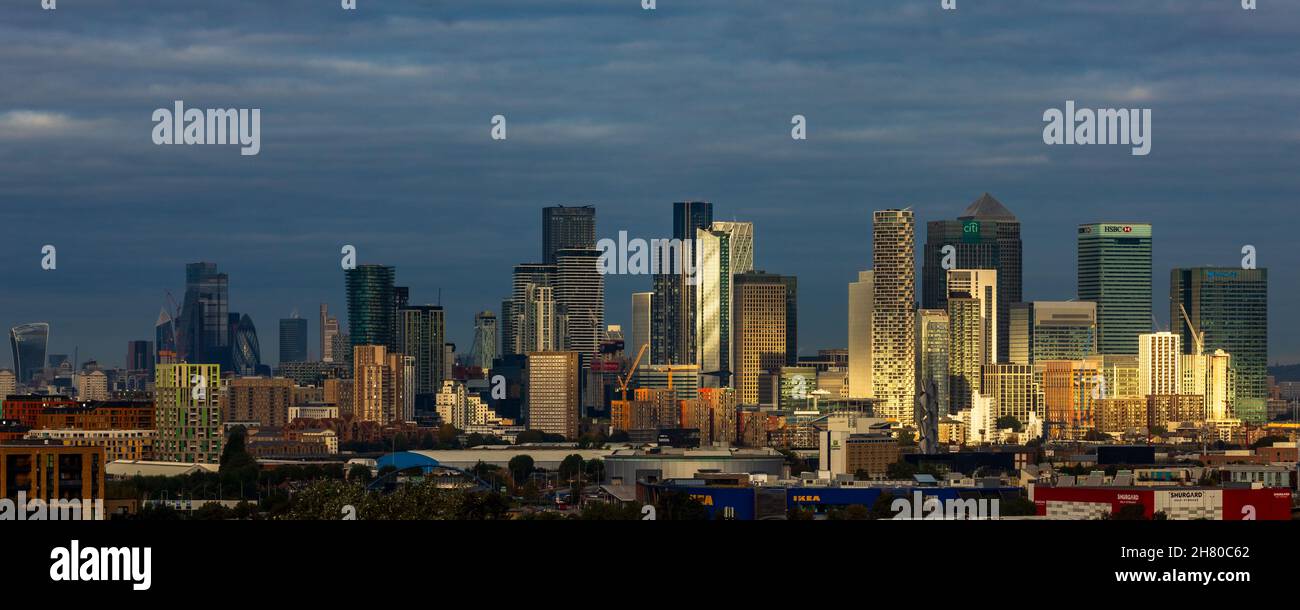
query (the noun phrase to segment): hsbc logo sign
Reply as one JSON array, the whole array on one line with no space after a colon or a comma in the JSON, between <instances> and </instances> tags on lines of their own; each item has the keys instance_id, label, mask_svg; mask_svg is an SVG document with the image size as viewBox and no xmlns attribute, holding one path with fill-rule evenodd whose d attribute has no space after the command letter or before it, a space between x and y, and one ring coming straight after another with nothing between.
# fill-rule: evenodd
<instances>
[{"instance_id":1,"label":"hsbc logo sign","mask_svg":"<svg viewBox=\"0 0 1300 610\"><path fill-rule=\"evenodd\" d=\"M1125 225L1105 225L1102 229L1103 233L1132 233L1132 227Z\"/></svg>"}]
</instances>

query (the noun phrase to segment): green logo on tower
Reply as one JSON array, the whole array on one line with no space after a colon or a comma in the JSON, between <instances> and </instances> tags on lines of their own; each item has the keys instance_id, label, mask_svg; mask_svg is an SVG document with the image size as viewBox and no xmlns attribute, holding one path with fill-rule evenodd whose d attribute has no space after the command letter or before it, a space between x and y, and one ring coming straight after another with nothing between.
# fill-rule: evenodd
<instances>
[{"instance_id":1,"label":"green logo on tower","mask_svg":"<svg viewBox=\"0 0 1300 610\"><path fill-rule=\"evenodd\" d=\"M970 220L963 223L963 234L962 239L963 243L978 243L981 241L980 236L980 222L977 220Z\"/></svg>"}]
</instances>

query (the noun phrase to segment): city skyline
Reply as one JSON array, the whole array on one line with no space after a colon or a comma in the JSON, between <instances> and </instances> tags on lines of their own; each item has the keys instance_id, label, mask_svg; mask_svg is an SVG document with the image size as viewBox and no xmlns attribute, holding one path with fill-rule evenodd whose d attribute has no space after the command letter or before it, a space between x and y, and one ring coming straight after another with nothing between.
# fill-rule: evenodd
<instances>
[{"instance_id":1,"label":"city skyline","mask_svg":"<svg viewBox=\"0 0 1300 610\"><path fill-rule=\"evenodd\" d=\"M869 265L871 211L911 206L922 243L924 222L954 218L982 192L992 193L1020 218L1025 256L1023 301L1065 300L1075 296L1073 228L1079 224L1115 221L1153 224L1153 312L1167 329L1168 272L1173 268L1237 266L1244 245L1257 247L1260 267L1271 268L1269 307L1278 313L1300 296L1300 273L1290 264L1290 207L1300 192L1292 165L1300 119L1289 111L1300 94L1287 85L1286 43L1300 7L1274 6L1267 22L1209 1L1126 7L1083 1L1060 5L1013 1L936 18L928 8L900 5L865 12L848 1L827 1L801 8L700 2L647 14L578 1L507 17L501 1L436 7L401 1L357 14L366 28L307 2L233 2L226 19L235 37L206 28L198 2L146 9L88 6L47 18L17 11L0 29L16 82L45 82L42 88L9 87L0 117L0 159L11 171L0 189L5 204L0 328L44 320L51 324L50 350L121 364L129 340L148 339L168 289L180 297L183 264L211 260L230 276L230 306L260 325L263 362L276 362L275 320L325 304L346 312L337 254L344 243L358 246L360 261L394 266L414 304L441 303L447 313L447 341L471 346L475 313L500 308L514 264L539 258L541 207L594 205L599 212L598 239L626 230L647 238L671 236L671 202L698 199L714 203L715 220L754 221L757 266L800 278L800 353L846 345L844 287ZM180 98L196 106L263 107L266 144L255 158L210 147L154 147L149 141L149 112ZM1154 108L1155 145L1146 158L1104 147L1045 147L1040 116L1067 101ZM1268 363L1300 361L1300 320L1278 315L1270 322ZM619 276L606 283L606 321L630 326L631 293L651 289L645 278ZM510 118L510 140L495 143L486 134L494 113ZM808 117L808 141L789 140L790 116ZM40 269L43 244L58 246L58 270ZM312 82L313 95L295 94L267 82ZM1148 62L1119 66L1108 60L1117 47ZM1062 34L1092 27L1109 45ZM971 72L979 61L1011 67ZM346 33L357 45L331 44ZM343 137L347 147L320 146ZM736 40L721 49L705 41Z\"/></svg>"}]
</instances>

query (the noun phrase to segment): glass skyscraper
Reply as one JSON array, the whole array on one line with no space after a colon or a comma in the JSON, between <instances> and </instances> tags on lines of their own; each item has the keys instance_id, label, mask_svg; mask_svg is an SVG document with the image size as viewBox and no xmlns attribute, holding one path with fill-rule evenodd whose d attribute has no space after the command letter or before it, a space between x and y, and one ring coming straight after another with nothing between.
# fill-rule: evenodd
<instances>
[{"instance_id":1,"label":"glass skyscraper","mask_svg":"<svg viewBox=\"0 0 1300 610\"><path fill-rule=\"evenodd\" d=\"M229 352L232 369L237 375L244 376L256 375L261 364L260 355L260 345L255 326L250 316L246 314L233 313L229 315L230 333L232 344Z\"/></svg>"},{"instance_id":2,"label":"glass skyscraper","mask_svg":"<svg viewBox=\"0 0 1300 610\"><path fill-rule=\"evenodd\" d=\"M11 329L10 335L15 371L18 376L18 383L29 383L37 371L41 370L45 361L49 336L49 323L39 322L19 325Z\"/></svg>"},{"instance_id":3,"label":"glass skyscraper","mask_svg":"<svg viewBox=\"0 0 1300 610\"><path fill-rule=\"evenodd\" d=\"M1268 335L1267 269L1245 269L1225 267L1192 267L1171 270L1170 297L1171 329L1182 336L1183 353L1196 354L1196 342L1183 317L1180 307L1185 309L1197 333L1203 334L1202 354L1210 354L1219 349L1228 353L1236 378L1236 400L1232 410L1235 417L1248 423L1259 424L1266 422L1268 390L1267 375Z\"/></svg>"},{"instance_id":4,"label":"glass skyscraper","mask_svg":"<svg viewBox=\"0 0 1300 610\"><path fill-rule=\"evenodd\" d=\"M660 263L667 268L655 269L651 314L652 313L651 362L657 364L691 364L695 362L696 352L695 323L696 287L680 269L688 269L694 260L693 242L698 230L711 228L713 216L712 204L708 202L689 201L673 203L673 238L682 242L681 254L673 252ZM691 262L684 266L680 259L688 255ZM666 270L670 273L659 273Z\"/></svg>"},{"instance_id":5,"label":"glass skyscraper","mask_svg":"<svg viewBox=\"0 0 1300 610\"><path fill-rule=\"evenodd\" d=\"M1009 313L1012 305L1022 301L1022 249L1020 221L1003 204L985 192L981 197L970 204L958 219L927 222L927 237L923 255L922 274L922 309L945 310L948 292L946 271L943 267L943 247L953 246L955 259L950 269L988 269L997 271L999 301L997 315L998 336L1009 337ZM998 345L997 362L1008 362L1010 347L1008 341L1000 341Z\"/></svg>"},{"instance_id":6,"label":"glass skyscraper","mask_svg":"<svg viewBox=\"0 0 1300 610\"><path fill-rule=\"evenodd\" d=\"M571 207L553 206L542 208L543 248L543 262L551 264L557 263L557 252L563 249L592 249L596 247L595 226L595 209L591 206Z\"/></svg>"},{"instance_id":7,"label":"glass skyscraper","mask_svg":"<svg viewBox=\"0 0 1300 610\"><path fill-rule=\"evenodd\" d=\"M432 396L438 392L444 379L450 378L451 371L445 371L444 353L445 333L445 321L443 307L435 305L405 306L399 312L398 353L413 358L414 366L414 377L412 389L417 398L423 395Z\"/></svg>"},{"instance_id":8,"label":"glass skyscraper","mask_svg":"<svg viewBox=\"0 0 1300 610\"><path fill-rule=\"evenodd\" d=\"M352 346L371 345L382 345L391 350L396 350L396 311L395 268L390 266L367 264L345 271L350 340Z\"/></svg>"},{"instance_id":9,"label":"glass skyscraper","mask_svg":"<svg viewBox=\"0 0 1300 610\"><path fill-rule=\"evenodd\" d=\"M279 320L279 362L302 362L308 360L308 324L306 319L295 316Z\"/></svg>"},{"instance_id":10,"label":"glass skyscraper","mask_svg":"<svg viewBox=\"0 0 1300 610\"><path fill-rule=\"evenodd\" d=\"M1098 354L1138 354L1138 334L1150 332L1152 327L1152 230L1150 224L1131 223L1080 224L1077 235L1077 283L1079 300L1096 302L1098 334Z\"/></svg>"},{"instance_id":11,"label":"glass skyscraper","mask_svg":"<svg viewBox=\"0 0 1300 610\"><path fill-rule=\"evenodd\" d=\"M232 368L231 353L228 288L228 274L218 273L216 263L199 262L186 265L186 290L180 322L176 339L180 353L177 358L193 363L222 365L227 369Z\"/></svg>"}]
</instances>

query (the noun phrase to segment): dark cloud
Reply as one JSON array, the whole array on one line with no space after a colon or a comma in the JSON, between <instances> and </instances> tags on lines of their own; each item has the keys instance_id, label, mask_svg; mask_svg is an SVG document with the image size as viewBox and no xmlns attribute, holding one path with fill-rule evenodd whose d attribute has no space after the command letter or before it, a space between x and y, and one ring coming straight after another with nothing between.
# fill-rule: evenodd
<instances>
[{"instance_id":1,"label":"dark cloud","mask_svg":"<svg viewBox=\"0 0 1300 610\"><path fill-rule=\"evenodd\" d=\"M869 264L870 210L912 205L921 221L953 216L982 192L991 191L1025 223L1027 299L1070 298L1074 293L1074 226L1104 219L1151 221L1156 227L1156 314L1164 320L1168 269L1174 265L1236 264L1242 244L1254 244L1272 275L1271 357L1299 359L1300 322L1284 314L1300 294L1294 247L1300 88L1295 73L1300 5L1267 1L1251 14L1233 0L1102 1L960 0L957 12L940 12L938 0L660 1L657 12L641 11L638 0L361 1L356 14L344 13L333 0L127 2L102 0L61 0L55 12L40 11L38 0L10 0L0 10L0 244L0 326L45 319L53 324L53 348L119 363L128 339L147 338L166 290L181 293L184 262L211 259L231 274L231 309L249 313L259 325L264 357L274 362L276 321L296 308L309 315L322 300L343 314L339 247L355 243L364 261L392 263L418 303L443 299L453 341L468 344L474 311L499 307L514 263L539 257L542 205L596 204L601 235L668 233L671 201L686 198L714 200L717 217L756 221L758 265L800 277L803 350L845 345L846 283ZM1090 106L1152 107L1156 134L1150 157L1133 157L1122 147L1046 147L1040 141L1042 111L1068 99ZM263 110L261 155L242 158L235 147L159 147L150 143L151 112L178 99L193 107L257 107ZM609 321L626 322L631 291L648 289L640 278L612 278L607 289ZM787 137L791 114L808 116L810 140L796 143ZM60 270L40 272L40 245L59 245ZM510 140L488 140L489 118L508 116Z\"/></svg>"}]
</instances>

